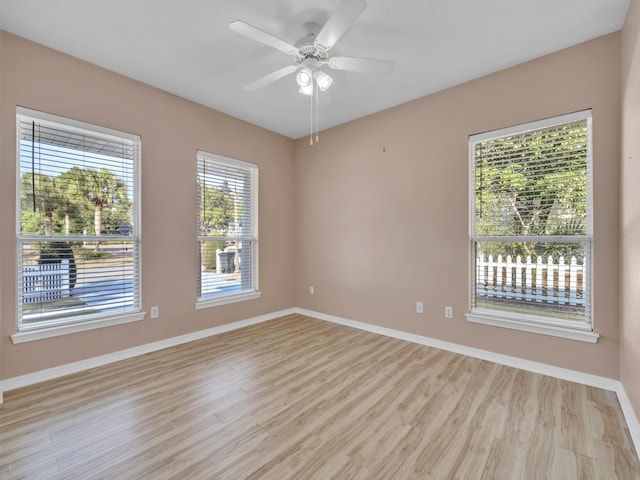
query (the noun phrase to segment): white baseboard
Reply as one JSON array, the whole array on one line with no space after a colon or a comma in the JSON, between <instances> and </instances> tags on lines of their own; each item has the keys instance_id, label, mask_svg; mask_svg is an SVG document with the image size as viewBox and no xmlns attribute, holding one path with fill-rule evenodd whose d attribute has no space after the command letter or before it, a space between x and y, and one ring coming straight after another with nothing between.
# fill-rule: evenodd
<instances>
[{"instance_id":1,"label":"white baseboard","mask_svg":"<svg viewBox=\"0 0 640 480\"><path fill-rule=\"evenodd\" d=\"M636 415L633 407L622 382L619 382L619 387L616 392L629 429L630 435L636 450L636 454L640 457L640 424Z\"/></svg>"},{"instance_id":2,"label":"white baseboard","mask_svg":"<svg viewBox=\"0 0 640 480\"><path fill-rule=\"evenodd\" d=\"M0 405L3 400L3 392L31 385L152 352L260 323L295 313L326 321L351 327L366 331L476 358L511 367L616 392L638 456L640 456L640 424L623 384L617 380L585 373L479 349L348 319L296 307L251 318L127 349L15 377L0 381Z\"/></svg>"},{"instance_id":3,"label":"white baseboard","mask_svg":"<svg viewBox=\"0 0 640 480\"><path fill-rule=\"evenodd\" d=\"M300 308L295 308L294 312L318 319L359 329L382 335L448 351L528 371L611 391L616 393L631 435L638 456L640 456L640 425L623 385L620 381L609 378L563 368L466 346L396 330L356 321Z\"/></svg>"},{"instance_id":4,"label":"white baseboard","mask_svg":"<svg viewBox=\"0 0 640 480\"><path fill-rule=\"evenodd\" d=\"M453 343L396 330L342 318L313 311L301 309L294 309L297 313L323 320L387 336L468 356L528 371L608 390L616 392L619 384L617 380L553 366L547 364L536 362Z\"/></svg>"},{"instance_id":5,"label":"white baseboard","mask_svg":"<svg viewBox=\"0 0 640 480\"><path fill-rule=\"evenodd\" d=\"M294 313L296 309L288 309L280 311L194 332L170 338L91 358L15 377L0 381L0 404L2 404L4 392L46 381L130 358L212 336L270 320Z\"/></svg>"}]
</instances>

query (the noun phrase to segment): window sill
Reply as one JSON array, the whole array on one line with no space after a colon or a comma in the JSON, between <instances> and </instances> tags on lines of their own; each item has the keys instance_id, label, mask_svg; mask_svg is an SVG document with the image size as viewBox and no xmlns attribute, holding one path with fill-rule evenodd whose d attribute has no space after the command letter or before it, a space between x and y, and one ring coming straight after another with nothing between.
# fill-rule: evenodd
<instances>
[{"instance_id":1,"label":"window sill","mask_svg":"<svg viewBox=\"0 0 640 480\"><path fill-rule=\"evenodd\" d=\"M146 312L137 312L110 316L103 318L43 328L35 328L28 330L19 331L11 335L12 343L17 344L59 336L111 326L143 320L146 316Z\"/></svg>"},{"instance_id":2,"label":"window sill","mask_svg":"<svg viewBox=\"0 0 640 480\"><path fill-rule=\"evenodd\" d=\"M476 309L472 309L472 311L466 314L467 320L471 322L500 327L513 329L527 332L553 336L590 343L596 343L600 335L585 327L571 327L548 323L544 323L532 318L515 314L510 314L499 312Z\"/></svg>"},{"instance_id":3,"label":"window sill","mask_svg":"<svg viewBox=\"0 0 640 480\"><path fill-rule=\"evenodd\" d=\"M196 302L195 307L196 310L199 310L207 308L249 300L260 298L263 293L258 291L256 292L243 293L234 295L227 295L219 297L207 298L201 298Z\"/></svg>"}]
</instances>

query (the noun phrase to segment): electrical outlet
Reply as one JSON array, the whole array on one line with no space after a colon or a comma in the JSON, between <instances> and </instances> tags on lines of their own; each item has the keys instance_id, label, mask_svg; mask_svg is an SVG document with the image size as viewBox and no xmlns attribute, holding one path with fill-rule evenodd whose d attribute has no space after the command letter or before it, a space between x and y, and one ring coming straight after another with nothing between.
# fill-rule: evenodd
<instances>
[{"instance_id":1,"label":"electrical outlet","mask_svg":"<svg viewBox=\"0 0 640 480\"><path fill-rule=\"evenodd\" d=\"M416 302L416 313L423 314L424 312L424 306L423 302L418 302L420 301Z\"/></svg>"},{"instance_id":2,"label":"electrical outlet","mask_svg":"<svg viewBox=\"0 0 640 480\"><path fill-rule=\"evenodd\" d=\"M315 291L314 286L309 286L309 293L310 295L314 295Z\"/></svg>"},{"instance_id":3,"label":"electrical outlet","mask_svg":"<svg viewBox=\"0 0 640 480\"><path fill-rule=\"evenodd\" d=\"M151 318L155 318L154 319L159 317L159 307L155 306L152 306L150 310L150 314Z\"/></svg>"},{"instance_id":4,"label":"electrical outlet","mask_svg":"<svg viewBox=\"0 0 640 480\"><path fill-rule=\"evenodd\" d=\"M445 318L453 318L453 308L450 306L446 306L445 309Z\"/></svg>"}]
</instances>

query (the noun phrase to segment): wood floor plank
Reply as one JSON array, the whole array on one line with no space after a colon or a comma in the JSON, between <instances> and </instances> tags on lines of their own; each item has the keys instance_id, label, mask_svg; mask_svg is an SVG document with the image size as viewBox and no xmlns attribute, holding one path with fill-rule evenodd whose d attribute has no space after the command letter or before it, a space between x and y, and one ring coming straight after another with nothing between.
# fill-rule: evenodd
<instances>
[{"instance_id":1,"label":"wood floor plank","mask_svg":"<svg viewBox=\"0 0 640 480\"><path fill-rule=\"evenodd\" d=\"M598 478L594 465L595 462L591 458L567 449L561 448L555 454L553 463L549 469L550 477L569 480L593 480Z\"/></svg>"},{"instance_id":2,"label":"wood floor plank","mask_svg":"<svg viewBox=\"0 0 640 480\"><path fill-rule=\"evenodd\" d=\"M384 480L499 479L640 479L640 466L615 393L535 374L294 314L277 319L7 393L0 409L0 479L230 479L378 479Z\"/></svg>"},{"instance_id":3,"label":"wood floor plank","mask_svg":"<svg viewBox=\"0 0 640 480\"><path fill-rule=\"evenodd\" d=\"M488 458L481 476L481 480L499 480L524 479L524 467L526 455L526 449L513 445L504 440L497 438L491 444Z\"/></svg>"},{"instance_id":4,"label":"wood floor plank","mask_svg":"<svg viewBox=\"0 0 640 480\"><path fill-rule=\"evenodd\" d=\"M552 468L556 459L561 436L560 420L562 412L562 405L560 393L561 384L553 378L538 375L537 389L530 400L535 401L535 410L532 415L534 419L533 428L530 433L525 460L525 464L529 465L526 474L532 478L544 478Z\"/></svg>"}]
</instances>

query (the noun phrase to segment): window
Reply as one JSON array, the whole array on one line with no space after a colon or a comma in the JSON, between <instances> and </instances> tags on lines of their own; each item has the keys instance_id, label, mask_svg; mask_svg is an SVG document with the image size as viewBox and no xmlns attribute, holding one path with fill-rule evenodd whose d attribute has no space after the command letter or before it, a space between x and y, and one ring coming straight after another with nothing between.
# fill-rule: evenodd
<instances>
[{"instance_id":1,"label":"window","mask_svg":"<svg viewBox=\"0 0 640 480\"><path fill-rule=\"evenodd\" d=\"M137 136L87 124L19 107L17 111L17 303L18 333L76 324L103 326L105 319L124 321L141 319L139 287L140 271L139 191L138 180L140 140Z\"/></svg>"},{"instance_id":2,"label":"window","mask_svg":"<svg viewBox=\"0 0 640 480\"><path fill-rule=\"evenodd\" d=\"M199 246L200 264L197 309L260 297L257 287L257 201L258 167L253 164L220 156L198 150L197 157L198 230L197 239Z\"/></svg>"},{"instance_id":3,"label":"window","mask_svg":"<svg viewBox=\"0 0 640 480\"><path fill-rule=\"evenodd\" d=\"M471 310L468 320L588 341L596 341L598 335L592 334L591 311L591 248L592 226L591 163L591 111L585 111L470 137L471 181L471 248L472 269Z\"/></svg>"}]
</instances>

